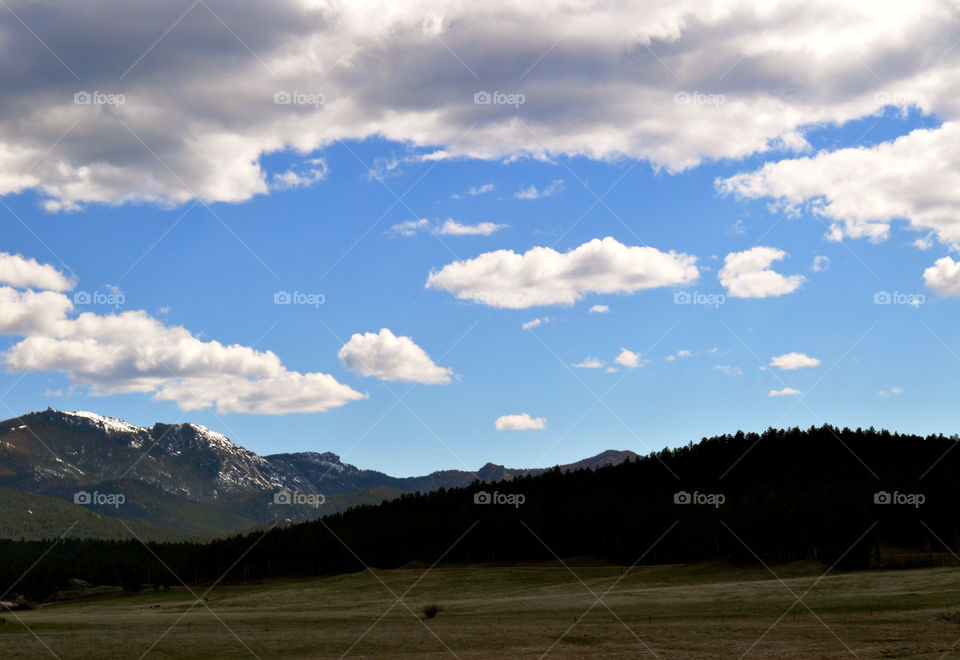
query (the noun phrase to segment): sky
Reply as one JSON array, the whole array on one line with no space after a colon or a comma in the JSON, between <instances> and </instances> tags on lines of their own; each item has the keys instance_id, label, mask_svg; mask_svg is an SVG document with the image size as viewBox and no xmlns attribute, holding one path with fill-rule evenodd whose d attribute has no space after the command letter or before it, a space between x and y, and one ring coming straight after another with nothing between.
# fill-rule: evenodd
<instances>
[{"instance_id":1,"label":"sky","mask_svg":"<svg viewBox=\"0 0 960 660\"><path fill-rule=\"evenodd\" d=\"M960 4L949 2L892 3L776 2L518 3L492 7L465 2L197 2L55 4L7 1L0 17L0 108L0 418L45 409L88 410L147 426L159 421L203 423L258 453L333 451L350 463L400 476L497 464L533 468L572 462L610 448L647 453L720 433L823 424L949 434L957 432L960 266Z\"/></svg>"}]
</instances>

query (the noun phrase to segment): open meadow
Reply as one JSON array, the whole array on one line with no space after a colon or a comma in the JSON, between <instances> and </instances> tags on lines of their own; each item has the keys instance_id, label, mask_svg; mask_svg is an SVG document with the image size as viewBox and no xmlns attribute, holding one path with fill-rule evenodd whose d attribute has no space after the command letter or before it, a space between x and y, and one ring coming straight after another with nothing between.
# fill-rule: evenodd
<instances>
[{"instance_id":1,"label":"open meadow","mask_svg":"<svg viewBox=\"0 0 960 660\"><path fill-rule=\"evenodd\" d=\"M582 560L520 567L481 566L371 571L323 578L194 589L200 602L185 588L132 594L117 592L8 614L0 630L0 658L213 658L458 657L580 658L589 657L732 658L927 658L960 656L960 568L824 573L822 567L807 562L766 568L709 564L636 567L624 576L627 568ZM443 609L428 619L423 608L432 603Z\"/></svg>"}]
</instances>

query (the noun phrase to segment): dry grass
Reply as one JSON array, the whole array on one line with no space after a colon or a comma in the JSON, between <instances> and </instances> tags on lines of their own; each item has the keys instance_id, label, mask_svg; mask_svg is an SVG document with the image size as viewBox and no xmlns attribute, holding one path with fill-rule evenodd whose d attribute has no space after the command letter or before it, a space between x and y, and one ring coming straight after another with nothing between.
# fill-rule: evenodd
<instances>
[{"instance_id":1,"label":"dry grass","mask_svg":"<svg viewBox=\"0 0 960 660\"><path fill-rule=\"evenodd\" d=\"M636 568L621 580L625 567L576 565L572 574L561 566L443 568L369 572L326 578L214 589L205 603L190 610L195 601L185 589L129 595L111 595L18 613L0 627L0 657L126 658L207 658L251 657L272 658L381 657L541 657L574 658L592 657L727 658L805 658L923 658L960 657L960 609L960 568L830 574L818 581L823 569L806 563L773 567L783 583L761 567L734 567L718 564ZM443 603L443 611L431 620L422 616L424 604ZM612 588L599 605L591 592L600 595ZM410 589L400 604L390 592L400 595ZM802 603L794 604L809 589Z\"/></svg>"}]
</instances>

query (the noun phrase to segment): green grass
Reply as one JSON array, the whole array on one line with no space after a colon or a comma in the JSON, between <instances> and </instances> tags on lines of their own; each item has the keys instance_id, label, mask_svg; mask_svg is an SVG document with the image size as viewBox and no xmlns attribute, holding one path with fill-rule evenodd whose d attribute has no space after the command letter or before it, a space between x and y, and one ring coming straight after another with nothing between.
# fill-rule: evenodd
<instances>
[{"instance_id":1,"label":"green grass","mask_svg":"<svg viewBox=\"0 0 960 660\"><path fill-rule=\"evenodd\" d=\"M215 588L200 606L183 587L167 592L115 593L8 614L0 630L0 657L52 657L50 651L62 658L136 658L148 653L149 658L303 658L348 657L462 657L542 657L574 658L593 657L651 657L688 658L748 657L753 658L845 658L939 658L960 640L960 568L833 573L818 581L824 569L807 562L772 567L783 583L762 567L735 567L720 563L636 568L621 579L627 568L581 560L571 562L572 573L556 563L523 567L481 566L365 572L332 577ZM423 620L422 608L432 602L444 607L435 619ZM590 593L602 594L613 587L600 605ZM803 604L791 605L812 586ZM392 594L405 594L401 605Z\"/></svg>"}]
</instances>

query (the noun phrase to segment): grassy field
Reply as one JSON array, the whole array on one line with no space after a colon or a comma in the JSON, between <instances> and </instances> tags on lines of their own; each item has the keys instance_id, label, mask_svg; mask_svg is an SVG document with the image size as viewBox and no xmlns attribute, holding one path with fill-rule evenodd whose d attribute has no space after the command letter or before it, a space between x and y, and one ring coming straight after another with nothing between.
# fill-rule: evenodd
<instances>
[{"instance_id":1,"label":"grassy field","mask_svg":"<svg viewBox=\"0 0 960 660\"><path fill-rule=\"evenodd\" d=\"M439 657L582 658L590 657L729 658L924 658L960 657L960 602L960 568L834 573L820 579L823 568L803 562L772 567L782 582L762 567L734 567L722 564L640 567L623 576L626 569L585 560L569 562L572 572L557 564L516 567L473 567L379 571L324 578L215 588L200 603L185 589L135 594L116 593L4 615L7 623L0 625L0 657L123 658L211 658ZM433 602L444 608L435 618L425 620L422 608Z\"/></svg>"}]
</instances>

